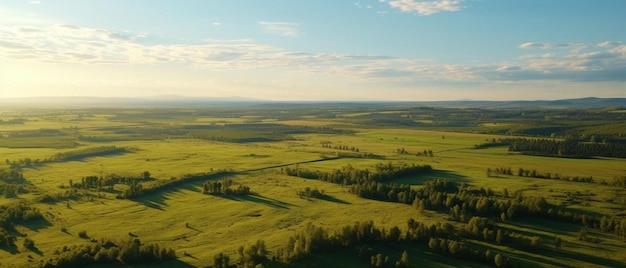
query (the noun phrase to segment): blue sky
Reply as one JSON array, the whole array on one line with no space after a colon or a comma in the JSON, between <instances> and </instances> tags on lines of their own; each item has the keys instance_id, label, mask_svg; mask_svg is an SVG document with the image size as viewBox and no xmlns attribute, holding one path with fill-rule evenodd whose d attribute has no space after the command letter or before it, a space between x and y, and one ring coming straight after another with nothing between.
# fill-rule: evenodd
<instances>
[{"instance_id":1,"label":"blue sky","mask_svg":"<svg viewBox=\"0 0 626 268\"><path fill-rule=\"evenodd\" d=\"M104 0L71 1L67 0L0 0L0 98L55 96L139 97L169 95L200 97L241 97L277 100L445 100L468 99L495 100L525 99L530 100L587 97L626 97L626 32L623 28L626 11L626 0L589 1L585 0L366 0L356 1L322 0L299 1L233 0L224 1Z\"/></svg>"}]
</instances>

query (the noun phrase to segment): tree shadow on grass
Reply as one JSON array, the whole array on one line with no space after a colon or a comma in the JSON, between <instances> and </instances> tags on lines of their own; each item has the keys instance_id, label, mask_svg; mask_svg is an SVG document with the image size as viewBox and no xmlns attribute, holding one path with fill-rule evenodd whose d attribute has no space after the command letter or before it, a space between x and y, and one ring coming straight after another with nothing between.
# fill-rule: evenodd
<instances>
[{"instance_id":1,"label":"tree shadow on grass","mask_svg":"<svg viewBox=\"0 0 626 268\"><path fill-rule=\"evenodd\" d=\"M164 211L164 207L168 206L166 203L167 197L163 194L155 194L157 195L152 194L154 195L150 195L139 197L140 198L131 199L134 201L140 203L145 206L148 207L159 210Z\"/></svg>"},{"instance_id":2,"label":"tree shadow on grass","mask_svg":"<svg viewBox=\"0 0 626 268\"><path fill-rule=\"evenodd\" d=\"M10 246L2 245L1 247L0 245L0 250L6 251L7 252L13 255L17 254L18 252L18 248L15 246Z\"/></svg>"},{"instance_id":3,"label":"tree shadow on grass","mask_svg":"<svg viewBox=\"0 0 626 268\"><path fill-rule=\"evenodd\" d=\"M43 252L40 250L35 246L32 247L28 249L29 251L34 253L40 256L43 256Z\"/></svg>"},{"instance_id":4,"label":"tree shadow on grass","mask_svg":"<svg viewBox=\"0 0 626 268\"><path fill-rule=\"evenodd\" d=\"M173 195L179 193L183 190L186 190L200 193L202 183L198 182L190 182L183 184L176 186L178 187L173 186L162 189L145 194L142 196L131 199L134 201L142 204L148 207L160 210L164 210L164 207L166 207L169 205L165 202L169 199L168 196Z\"/></svg>"},{"instance_id":5,"label":"tree shadow on grass","mask_svg":"<svg viewBox=\"0 0 626 268\"><path fill-rule=\"evenodd\" d=\"M548 265L556 267L571 268L577 267L578 266L566 265L563 263L556 260L550 259L551 255L545 254L544 247L534 252L530 251L526 251L518 249L507 251L503 254L511 258L510 267L535 267ZM490 245L482 244L479 246L492 252L501 252L502 250Z\"/></svg>"},{"instance_id":6,"label":"tree shadow on grass","mask_svg":"<svg viewBox=\"0 0 626 268\"><path fill-rule=\"evenodd\" d=\"M336 203L343 204L351 204L351 203L335 197L331 196L327 194L325 194L323 195L315 198L322 200Z\"/></svg>"},{"instance_id":7,"label":"tree shadow on grass","mask_svg":"<svg viewBox=\"0 0 626 268\"><path fill-rule=\"evenodd\" d=\"M251 202L256 203L274 208L285 209L289 209L295 205L275 199L267 197L262 196L258 194L238 195L213 194L213 196L219 197L232 200L237 201Z\"/></svg>"},{"instance_id":8,"label":"tree shadow on grass","mask_svg":"<svg viewBox=\"0 0 626 268\"><path fill-rule=\"evenodd\" d=\"M19 224L33 231L37 231L41 229L47 228L52 226L52 225L48 220L44 219L39 219L41 220L28 221L21 224Z\"/></svg>"},{"instance_id":9,"label":"tree shadow on grass","mask_svg":"<svg viewBox=\"0 0 626 268\"><path fill-rule=\"evenodd\" d=\"M547 248L543 248L541 252L545 255L555 257L561 259L574 260L579 262L580 266L587 266L583 264L585 263L597 265L602 265L608 267L623 267L624 263L619 261L603 258L587 254L582 254L579 252L572 252L564 250L559 250Z\"/></svg>"},{"instance_id":10,"label":"tree shadow on grass","mask_svg":"<svg viewBox=\"0 0 626 268\"><path fill-rule=\"evenodd\" d=\"M560 235L567 236L580 231L581 227L574 224L555 221L534 217L531 218L508 221L507 220L507 224L523 228L534 230L539 230ZM510 230L519 233L523 233L523 231L517 230ZM532 235L537 235L539 234L532 233Z\"/></svg>"},{"instance_id":11,"label":"tree shadow on grass","mask_svg":"<svg viewBox=\"0 0 626 268\"><path fill-rule=\"evenodd\" d=\"M458 184L470 182L468 178L451 171L445 170L434 169L428 173L415 176L411 176L400 178L394 179L390 182L397 183L415 185L424 185L428 181L436 179L448 179L457 183Z\"/></svg>"}]
</instances>

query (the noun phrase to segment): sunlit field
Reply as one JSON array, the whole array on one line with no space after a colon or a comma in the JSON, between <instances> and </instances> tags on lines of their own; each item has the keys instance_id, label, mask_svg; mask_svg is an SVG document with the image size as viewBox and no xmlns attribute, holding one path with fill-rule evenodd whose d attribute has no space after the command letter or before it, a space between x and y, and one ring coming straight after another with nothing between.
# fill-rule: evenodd
<instances>
[{"instance_id":1,"label":"sunlit field","mask_svg":"<svg viewBox=\"0 0 626 268\"><path fill-rule=\"evenodd\" d=\"M547 121L541 113L560 114L559 110L533 110L537 117L521 118L518 113L504 117L495 109L441 109L356 107L338 105L313 112L301 108L259 106L252 116L247 108L77 109L2 110L0 129L0 206L0 267L73 267L82 265L188 267L262 266L269 267L425 267L617 267L626 262L626 159L604 155L625 143L626 130L620 110L574 110L563 113L559 122ZM586 148L601 147L603 153L584 155L559 151L559 155L511 149L514 143L530 143L540 139L561 146L561 140ZM602 119L583 120L585 114L592 114Z\"/></svg>"}]
</instances>

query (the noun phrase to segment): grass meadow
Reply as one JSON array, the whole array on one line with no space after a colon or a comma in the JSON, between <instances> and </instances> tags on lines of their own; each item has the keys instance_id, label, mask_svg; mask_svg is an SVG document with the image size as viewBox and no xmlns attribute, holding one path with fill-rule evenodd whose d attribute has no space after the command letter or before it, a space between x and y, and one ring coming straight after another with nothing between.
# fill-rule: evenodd
<instances>
[{"instance_id":1,"label":"grass meadow","mask_svg":"<svg viewBox=\"0 0 626 268\"><path fill-rule=\"evenodd\" d=\"M159 267L204 267L213 265L213 257L220 252L231 256L232 263L236 263L238 247L263 239L271 255L286 247L288 239L312 223L332 233L356 222L373 221L378 227L389 228L397 226L405 233L410 218L429 224L448 222L459 229L462 224L452 221L445 211L417 210L410 205L359 198L342 185L284 175L281 170L287 166L329 172L347 166L372 170L380 163L431 165L435 171L426 175L402 177L393 181L420 189L428 179L446 178L474 189L489 188L498 196L520 190L527 196L543 197L548 203L567 209L619 219L626 218L626 190L611 184L615 178L626 175L626 160L614 158L577 159L533 156L511 153L506 146L474 150L474 145L512 136L393 125L370 126L359 119L372 115L374 111L347 111L332 118L319 118L309 115L293 115L289 118L237 116L229 117L226 111L197 115L180 113L168 118L159 117L153 110L99 110L61 111L52 109L33 112L23 111L4 112L3 120L22 118L24 123L0 125L0 170L19 169L26 181L26 191L14 197L0 197L0 205L22 202L39 209L44 219L16 225L12 232L17 239L15 248L0 248L0 267L35 267L65 246L91 243L91 239L136 237L147 243L154 243L174 249L178 260L165 263ZM506 254L515 263L523 267L616 267L626 262L626 243L621 237L590 228L588 234L594 241L579 240L580 225L539 218L529 218L497 223L501 229L541 238L544 244L539 250L525 250L476 240L471 242L479 247ZM148 170L153 180L144 183L146 187L161 181L176 180L187 174L210 172L227 169L233 184L250 186L252 194L243 196L225 196L202 194L204 180L191 181L131 199L116 198L129 187L120 183L102 190L70 188L70 180L77 183L82 177L116 175L134 177ZM215 137L203 139L179 133L181 125L212 127L245 124L251 120L259 124L280 124L294 127L291 133L277 132L278 141L248 142L221 141ZM433 252L425 245L377 242L366 245L374 252L384 254L394 261L406 250L412 267L482 267L491 265L452 258ZM267 266L292 267L368 267L370 259L358 257L357 249L348 247L330 252L318 253L289 264L269 262ZM513 175L487 175L487 169L512 168L514 174L520 168L567 176L593 177L593 183L520 177ZM45 161L58 153L109 145L128 149L120 154L84 157L66 161ZM297 192L307 188L323 191L330 198L322 199L300 197ZM330 128L345 130L341 133L300 131L296 127ZM139 129L175 129L165 134L142 134ZM22 242L27 238L35 242L36 250L23 248ZM557 236L564 240L559 250L549 245ZM58 196L57 200L50 202L39 201L46 195ZM220 135L229 136L228 131L254 131L245 129L221 131ZM27 157L34 163L29 165L19 163ZM382 114L399 116L402 112L390 111ZM486 128L496 127L491 123L481 123ZM78 235L86 231L87 239ZM431 150L432 156L421 154Z\"/></svg>"}]
</instances>

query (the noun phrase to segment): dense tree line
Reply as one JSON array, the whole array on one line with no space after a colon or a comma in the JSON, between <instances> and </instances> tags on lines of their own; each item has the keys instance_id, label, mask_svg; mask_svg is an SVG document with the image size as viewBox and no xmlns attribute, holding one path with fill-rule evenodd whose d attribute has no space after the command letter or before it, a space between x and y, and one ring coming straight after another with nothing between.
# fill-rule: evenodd
<instances>
[{"instance_id":1,"label":"dense tree line","mask_svg":"<svg viewBox=\"0 0 626 268\"><path fill-rule=\"evenodd\" d=\"M58 153L52 156L51 158L44 160L44 162L55 162L76 160L85 158L90 157L110 155L115 154L119 154L127 152L127 149L123 147L117 147L113 145L109 146L104 146L94 147L77 150L70 151L66 152Z\"/></svg>"},{"instance_id":2,"label":"dense tree line","mask_svg":"<svg viewBox=\"0 0 626 268\"><path fill-rule=\"evenodd\" d=\"M314 253L322 253L338 247L360 247L359 255L369 258L373 267L390 267L393 262L381 254L374 254L366 249L363 245L367 243L380 242L386 242L395 243L402 242L409 246L416 244L427 245L436 253L461 259L499 265L495 258L495 254L491 255L484 250L469 243L456 241L453 237L470 238L463 230L457 230L448 223L439 223L428 226L410 219L407 223L408 229L405 234L396 226L388 229L376 227L372 221L360 222L344 226L331 234L321 227L308 223L303 230L289 238L285 247L276 252L276 258L286 262L291 262L305 257ZM397 267L408 267L408 254L404 251L401 258L395 262ZM500 266L506 266L507 257L501 255L506 259L500 260Z\"/></svg>"},{"instance_id":3,"label":"dense tree line","mask_svg":"<svg viewBox=\"0 0 626 268\"><path fill-rule=\"evenodd\" d=\"M413 189L408 185L380 182L376 180L393 178L392 174L406 174L406 170L428 171L430 167L415 166L408 169L398 169L390 164L378 164L376 172L355 169L349 166L330 173L326 173L318 171L313 172L299 168L293 169L284 168L284 172L289 175L322 180L336 183L340 181L350 186L350 192L364 198L409 204L413 205L417 209L422 209L444 211L449 210L452 219L464 222L469 221L473 216L494 217L504 220L514 219L520 217L535 216L597 228L600 227L601 216L591 215L564 210L550 204L542 197L524 197L522 191L517 191L510 196L507 191L504 195L506 199L498 199L490 189L471 190L470 187L459 187L452 181L445 179L437 179L429 181L420 189ZM626 235L620 222L605 225L607 232L611 232L621 235ZM500 172L512 174L511 168L500 168Z\"/></svg>"},{"instance_id":4,"label":"dense tree line","mask_svg":"<svg viewBox=\"0 0 626 268\"><path fill-rule=\"evenodd\" d=\"M69 188L93 188L102 189L106 187L111 188L116 184L125 184L130 185L137 184L140 182L152 181L153 179L149 171L145 171L137 176L124 176L115 174L111 174L104 176L94 176L96 175L82 177L80 181L73 181L71 178L69 181Z\"/></svg>"},{"instance_id":5,"label":"dense tree line","mask_svg":"<svg viewBox=\"0 0 626 268\"><path fill-rule=\"evenodd\" d=\"M28 192L24 185L27 183L22 173L12 168L8 172L4 170L0 170L0 196L3 196L7 198L14 198L18 196L18 194L26 193Z\"/></svg>"},{"instance_id":6,"label":"dense tree line","mask_svg":"<svg viewBox=\"0 0 626 268\"><path fill-rule=\"evenodd\" d=\"M509 143L509 151L524 152L524 153L553 156L574 157L589 157L594 156L607 157L626 158L626 144L614 143L581 142L577 140L569 139L564 140L548 139L509 139L503 142Z\"/></svg>"},{"instance_id":7,"label":"dense tree line","mask_svg":"<svg viewBox=\"0 0 626 268\"><path fill-rule=\"evenodd\" d=\"M157 244L144 244L137 238L118 241L113 241L106 238L91 244L69 246L65 246L60 250L56 250L54 256L40 263L40 267L82 267L96 264L115 263L119 263L127 265L138 264L153 264L175 259L176 257L174 250L168 248L162 247Z\"/></svg>"},{"instance_id":8,"label":"dense tree line","mask_svg":"<svg viewBox=\"0 0 626 268\"><path fill-rule=\"evenodd\" d=\"M301 198L317 198L321 199L329 197L324 193L323 189L322 191L321 191L317 189L312 189L309 187L305 187L305 189L300 191L298 191L297 195Z\"/></svg>"},{"instance_id":9,"label":"dense tree line","mask_svg":"<svg viewBox=\"0 0 626 268\"><path fill-rule=\"evenodd\" d=\"M13 160L5 159L6 164L8 164L12 170L17 170L22 167L31 167L50 162L57 162L77 160L90 157L113 155L114 154L120 154L124 153L128 151L128 149L121 147L112 146L104 146L94 147L70 151L55 154L50 157L42 159L32 159L28 157L17 160Z\"/></svg>"},{"instance_id":10,"label":"dense tree line","mask_svg":"<svg viewBox=\"0 0 626 268\"><path fill-rule=\"evenodd\" d=\"M246 195L250 194L250 187L240 184L236 187L232 187L233 183L232 179L224 179L221 181L217 181L213 180L207 181L203 184L203 194L210 194L217 195L215 194L232 195Z\"/></svg>"},{"instance_id":11,"label":"dense tree line","mask_svg":"<svg viewBox=\"0 0 626 268\"><path fill-rule=\"evenodd\" d=\"M4 205L0 206L0 248L14 247L17 239L15 235L10 231L14 230L15 225L31 221L43 219L41 212L36 208L31 207L23 203L19 202L11 205Z\"/></svg>"},{"instance_id":12,"label":"dense tree line","mask_svg":"<svg viewBox=\"0 0 626 268\"><path fill-rule=\"evenodd\" d=\"M355 146L350 147L347 145L338 145L332 146L329 141L324 143L322 143L322 147L324 148L340 150L350 151L354 152L358 152L360 151L359 148L353 147Z\"/></svg>"},{"instance_id":13,"label":"dense tree line","mask_svg":"<svg viewBox=\"0 0 626 268\"><path fill-rule=\"evenodd\" d=\"M41 212L37 208L31 207L22 202L18 202L11 205L4 205L0 206L0 228L3 228L9 230L13 229L14 225L20 223L36 220L43 219Z\"/></svg>"},{"instance_id":14,"label":"dense tree line","mask_svg":"<svg viewBox=\"0 0 626 268\"><path fill-rule=\"evenodd\" d=\"M542 172L535 170L525 169L520 167L515 174L520 177L525 177L545 179L566 180L566 181L583 182L592 183L594 181L592 176L584 177L586 176L573 176L561 175L557 173ZM515 175L509 166L508 168L501 167L492 169L490 168L487 169L487 176L500 175Z\"/></svg>"},{"instance_id":15,"label":"dense tree line","mask_svg":"<svg viewBox=\"0 0 626 268\"><path fill-rule=\"evenodd\" d=\"M7 183L25 183L24 175L16 169L11 168L8 172L2 169L0 169L0 181Z\"/></svg>"},{"instance_id":16,"label":"dense tree line","mask_svg":"<svg viewBox=\"0 0 626 268\"><path fill-rule=\"evenodd\" d=\"M6 248L15 247L15 241L17 240L16 236L5 229L4 228L0 228L0 248Z\"/></svg>"},{"instance_id":17,"label":"dense tree line","mask_svg":"<svg viewBox=\"0 0 626 268\"><path fill-rule=\"evenodd\" d=\"M432 167L429 165L395 165L390 162L388 163L380 163L375 166L375 170L371 171L368 169L357 169L349 165L345 166L340 169L336 169L330 172L325 172L317 170L309 170L298 167L294 168L286 167L282 169L283 173L290 176L295 176L310 179L316 179L327 182L344 185L344 186L373 181L377 182L381 182L403 177L423 175L432 172Z\"/></svg>"}]
</instances>

